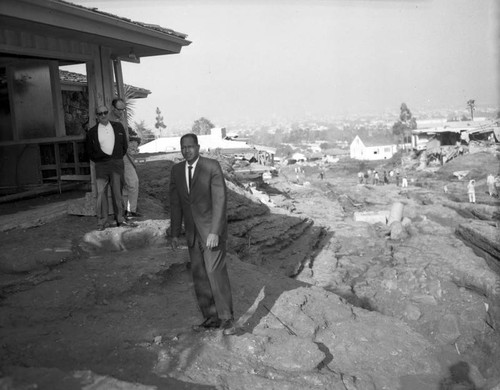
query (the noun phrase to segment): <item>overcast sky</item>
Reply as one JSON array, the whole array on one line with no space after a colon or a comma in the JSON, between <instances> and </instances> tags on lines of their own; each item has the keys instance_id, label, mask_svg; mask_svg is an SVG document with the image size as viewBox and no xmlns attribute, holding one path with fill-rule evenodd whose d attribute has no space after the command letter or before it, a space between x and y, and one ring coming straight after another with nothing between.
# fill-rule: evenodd
<instances>
[{"instance_id":1,"label":"overcast sky","mask_svg":"<svg viewBox=\"0 0 500 390\"><path fill-rule=\"evenodd\" d=\"M500 14L495 0L266 0L100 0L70 0L75 3L139 21L160 25L186 34L193 44L183 48L180 54L141 59L141 64L122 63L125 83L151 90L152 94L136 104L136 119L153 126L156 106L162 111L167 127L174 128L181 122L190 123L202 116L207 117L217 126L225 126L228 121L349 115L367 112L375 114L398 109L403 101L413 110L448 107L465 107L468 99L474 98L477 105L498 105L499 84L497 74L499 67L497 47L500 41L497 25Z\"/></svg>"}]
</instances>

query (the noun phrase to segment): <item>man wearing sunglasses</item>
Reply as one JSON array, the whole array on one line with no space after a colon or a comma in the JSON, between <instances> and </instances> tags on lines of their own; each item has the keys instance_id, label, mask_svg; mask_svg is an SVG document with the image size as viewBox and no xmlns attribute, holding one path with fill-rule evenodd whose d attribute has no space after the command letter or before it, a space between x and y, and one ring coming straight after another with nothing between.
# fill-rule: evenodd
<instances>
[{"instance_id":1,"label":"man wearing sunglasses","mask_svg":"<svg viewBox=\"0 0 500 390\"><path fill-rule=\"evenodd\" d=\"M97 108L96 113L98 123L87 132L86 144L88 156L95 165L97 198L96 201L96 211L98 222L98 229L103 230L109 226L108 218L109 210L107 191L109 186L111 187L113 210L117 226L132 226L125 221L123 212L122 193L124 165L123 158L127 150L128 145L125 130L122 124L118 122L110 122L108 117L109 111L107 107L103 105Z\"/></svg>"}]
</instances>

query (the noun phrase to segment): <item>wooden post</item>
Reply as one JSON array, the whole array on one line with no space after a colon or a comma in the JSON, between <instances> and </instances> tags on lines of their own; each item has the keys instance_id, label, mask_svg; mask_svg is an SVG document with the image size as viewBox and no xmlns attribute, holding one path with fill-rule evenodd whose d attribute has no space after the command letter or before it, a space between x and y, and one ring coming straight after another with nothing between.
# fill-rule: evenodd
<instances>
[{"instance_id":1,"label":"wooden post","mask_svg":"<svg viewBox=\"0 0 500 390\"><path fill-rule=\"evenodd\" d=\"M53 106L53 110L55 130L55 135L58 137L62 137L66 135L66 131L64 117L64 110L62 100L62 95L60 81L58 61L49 61L49 68L51 83L51 87Z\"/></svg>"},{"instance_id":2,"label":"wooden post","mask_svg":"<svg viewBox=\"0 0 500 390\"><path fill-rule=\"evenodd\" d=\"M119 59L114 59L113 64L115 79L118 97L126 101L125 96L125 90L123 80L123 76L121 62ZM127 142L129 141L128 124L128 120L127 115L122 115L121 122L124 127L126 131Z\"/></svg>"}]
</instances>

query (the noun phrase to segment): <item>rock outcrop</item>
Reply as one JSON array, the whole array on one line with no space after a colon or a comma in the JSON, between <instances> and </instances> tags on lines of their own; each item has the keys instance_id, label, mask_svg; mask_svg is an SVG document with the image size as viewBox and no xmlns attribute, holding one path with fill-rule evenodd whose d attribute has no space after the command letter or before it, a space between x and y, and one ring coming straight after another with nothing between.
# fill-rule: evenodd
<instances>
[{"instance_id":1,"label":"rock outcrop","mask_svg":"<svg viewBox=\"0 0 500 390\"><path fill-rule=\"evenodd\" d=\"M200 322L187 265L189 260L185 246L174 252L168 245L168 175L172 162L159 161L140 165L141 190L140 207L145 216L136 229L112 228L98 233L93 220L67 216L38 228L21 232L9 231L9 239L1 243L5 251L0 264L10 274L1 280L2 298L0 324L4 332L0 340L4 353L0 359L5 376L0 383L14 389L67 379L77 389L88 385L100 390L99 383L126 389L146 389L155 384L169 388L278 389L442 389L454 385L457 369L470 386L491 390L500 382L499 304L500 278L487 264L485 253L496 257L494 211L486 207L479 214L424 187L411 187L404 192L394 185L384 186L357 185L356 178L332 174L328 180L299 185L278 178L271 180L266 197L256 196L236 182L229 182L228 218L229 222L228 261L239 333L224 337L221 331L193 332L190 325ZM392 227L379 217L360 221L355 215L389 215L394 201L402 204L402 214ZM476 243L474 250L460 238ZM83 368L89 371L75 380ZM22 262L12 258L22 253ZM225 178L234 180L230 170Z\"/></svg>"}]
</instances>

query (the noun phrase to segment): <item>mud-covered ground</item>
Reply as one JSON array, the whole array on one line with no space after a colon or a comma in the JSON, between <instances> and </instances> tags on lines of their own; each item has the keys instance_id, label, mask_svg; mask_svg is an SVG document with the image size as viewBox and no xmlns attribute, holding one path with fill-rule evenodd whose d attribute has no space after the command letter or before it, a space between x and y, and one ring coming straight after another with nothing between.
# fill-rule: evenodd
<instances>
[{"instance_id":1,"label":"mud-covered ground","mask_svg":"<svg viewBox=\"0 0 500 390\"><path fill-rule=\"evenodd\" d=\"M194 360L200 344L207 335L193 333L191 326L202 321L195 302L185 248L174 253L168 246L168 184L171 161L156 161L138 165L141 191L139 207L143 217L136 220L139 226L134 231L116 227L97 233L95 218L67 215L31 228L13 229L0 233L0 344L1 389L24 389L36 383L39 389L80 389L83 383L92 384L97 388L164 389L239 388L228 380L225 386L207 374L204 380L197 379L195 374L175 374L161 367L161 358L171 343L183 343L193 356L174 356L178 362ZM370 296L369 286L355 283L362 273L350 268L351 275L323 272L325 251L332 250L341 259L346 253L335 252L334 246L354 242L356 233L337 233L337 241L332 241L333 226L338 229L357 212L390 209L391 198L408 199L410 195L402 192L392 183L387 186L358 186L356 177L360 167L358 162L340 162L327 168L324 181L319 179L317 167L306 166L298 181L293 167L283 167L279 175L253 195L237 184L231 183L229 266L234 298L236 319L243 317L239 336L251 333L263 318L271 316L273 304L286 292L312 284L338 294L356 306L380 312L411 323L414 318L398 305L399 296L386 296L378 308L371 307L365 296ZM493 154L480 154L453 161L436 173L411 171L410 190L423 196L426 203L443 196L453 202L467 203L466 183L453 177L454 170L468 170L477 183L477 203L490 207L499 207L499 201L486 194L485 180L489 170L498 173L498 159ZM480 385L459 388L491 388L500 373L500 367L481 360L500 357L498 345L488 345L494 332L487 328L483 353L477 353L477 372L470 374ZM0 205L0 212L5 216L29 209L36 210L82 194L75 192ZM374 229L373 241L364 243L364 253L356 255L360 265L371 251L380 257L392 248ZM450 227L460 222L455 215L430 211L431 217ZM358 298L345 289L347 278L349 287L360 289ZM423 334L429 330L426 324L411 326ZM383 166L371 162L373 168L390 170L392 161ZM484 303L473 294L468 298L478 306ZM263 288L266 296L253 307ZM448 184L449 194L442 194L443 184ZM276 385L276 388L302 388L297 386ZM242 388L253 388L242 378ZM326 388L317 377L317 388ZM423 388L410 381L412 389ZM416 214L414 220L419 222L423 219Z\"/></svg>"}]
</instances>

